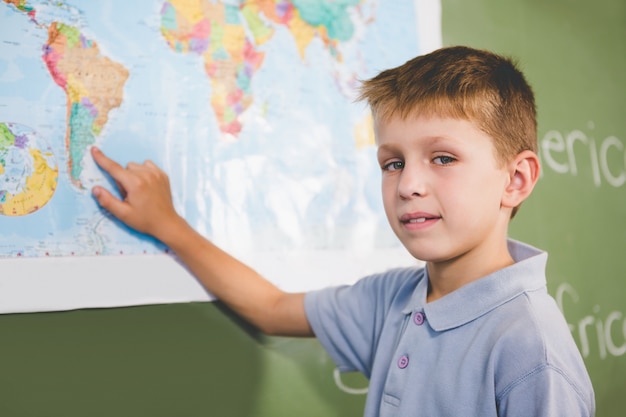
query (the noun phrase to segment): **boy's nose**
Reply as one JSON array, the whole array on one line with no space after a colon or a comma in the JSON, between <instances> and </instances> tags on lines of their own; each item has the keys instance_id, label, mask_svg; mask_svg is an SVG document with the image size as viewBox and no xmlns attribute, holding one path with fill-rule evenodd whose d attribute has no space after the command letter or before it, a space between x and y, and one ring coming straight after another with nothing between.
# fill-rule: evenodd
<instances>
[{"instance_id":1,"label":"boy's nose","mask_svg":"<svg viewBox=\"0 0 626 417\"><path fill-rule=\"evenodd\" d=\"M416 168L412 169L406 166L401 173L398 188L399 197L403 199L408 199L416 197L423 197L426 193L427 188L426 185L426 179L424 175L420 174Z\"/></svg>"}]
</instances>

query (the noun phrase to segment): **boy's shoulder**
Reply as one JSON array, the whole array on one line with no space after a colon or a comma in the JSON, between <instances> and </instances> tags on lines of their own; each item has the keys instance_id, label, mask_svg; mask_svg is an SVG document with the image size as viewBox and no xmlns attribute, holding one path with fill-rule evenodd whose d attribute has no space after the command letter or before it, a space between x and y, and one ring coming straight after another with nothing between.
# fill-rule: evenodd
<instances>
[{"instance_id":1,"label":"boy's shoulder","mask_svg":"<svg viewBox=\"0 0 626 417\"><path fill-rule=\"evenodd\" d=\"M545 291L534 291L525 294L500 307L492 319L498 324L492 328L498 330L493 333L493 343L490 353L493 359L494 373L497 377L495 391L503 395L513 390L528 391L544 385L546 390L559 387L575 397L589 409L593 408L593 389L581 354L572 336L565 318L559 309L554 299Z\"/></svg>"}]
</instances>

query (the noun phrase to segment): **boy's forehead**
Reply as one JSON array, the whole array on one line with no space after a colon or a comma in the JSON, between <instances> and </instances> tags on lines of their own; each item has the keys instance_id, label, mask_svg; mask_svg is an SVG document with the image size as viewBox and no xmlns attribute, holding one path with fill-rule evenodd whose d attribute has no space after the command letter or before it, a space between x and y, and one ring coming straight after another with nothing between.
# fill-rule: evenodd
<instances>
[{"instance_id":1,"label":"boy's forehead","mask_svg":"<svg viewBox=\"0 0 626 417\"><path fill-rule=\"evenodd\" d=\"M406 116L392 115L388 117L373 117L373 127L376 141L378 142L380 133L396 126L422 130L423 129L430 130L436 128L445 134L446 122L459 122L466 123L468 127L480 130L482 130L478 124L473 121L466 118L455 117L449 115L427 114L416 113ZM408 131L406 132L409 136L412 133Z\"/></svg>"},{"instance_id":2,"label":"boy's forehead","mask_svg":"<svg viewBox=\"0 0 626 417\"><path fill-rule=\"evenodd\" d=\"M374 119L374 134L376 146L380 148L384 144L388 144L392 142L400 143L408 141L418 138L427 139L429 143L435 143L445 141L450 143L467 144L474 142L468 138L475 138L479 136L488 140L492 148L495 144L495 140L488 134L482 130L478 124L470 120L462 118L448 116L426 115L415 115L407 117L401 117L395 116L387 118L382 118Z\"/></svg>"}]
</instances>

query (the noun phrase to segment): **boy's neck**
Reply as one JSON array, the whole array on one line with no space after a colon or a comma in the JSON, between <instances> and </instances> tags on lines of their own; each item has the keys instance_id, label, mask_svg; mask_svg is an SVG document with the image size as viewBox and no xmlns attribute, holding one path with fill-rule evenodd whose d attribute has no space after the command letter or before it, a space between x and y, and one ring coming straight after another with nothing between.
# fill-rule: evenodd
<instances>
[{"instance_id":1,"label":"boy's neck","mask_svg":"<svg viewBox=\"0 0 626 417\"><path fill-rule=\"evenodd\" d=\"M493 248L485 248L471 253L467 253L456 258L440 262L427 262L426 267L428 271L429 279L429 286L427 298L427 302L432 302L470 283L515 263L508 250L506 239L503 244Z\"/></svg>"}]
</instances>

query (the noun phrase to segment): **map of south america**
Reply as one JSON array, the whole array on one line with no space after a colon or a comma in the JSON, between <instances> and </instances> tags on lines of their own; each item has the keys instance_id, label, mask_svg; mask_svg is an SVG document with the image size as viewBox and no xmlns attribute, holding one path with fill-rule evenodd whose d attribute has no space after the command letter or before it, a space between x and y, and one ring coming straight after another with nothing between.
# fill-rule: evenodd
<instances>
[{"instance_id":1,"label":"map of south america","mask_svg":"<svg viewBox=\"0 0 626 417\"><path fill-rule=\"evenodd\" d=\"M121 65L102 55L95 41L86 38L78 29L61 23L53 22L48 29L48 40L44 48L43 58L55 83L62 87L67 96L67 124L65 142L68 154L68 170L71 180L76 186L81 187L80 178L82 168L80 164L89 146L93 145L95 140L107 123L109 112L121 105L123 98L123 87L129 75L128 70Z\"/></svg>"}]
</instances>

